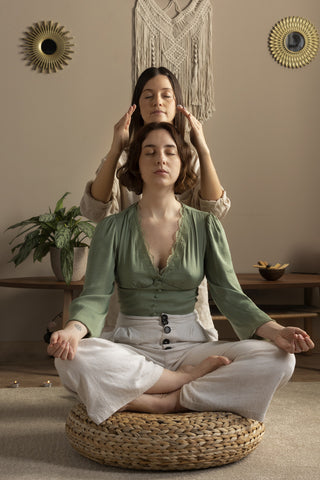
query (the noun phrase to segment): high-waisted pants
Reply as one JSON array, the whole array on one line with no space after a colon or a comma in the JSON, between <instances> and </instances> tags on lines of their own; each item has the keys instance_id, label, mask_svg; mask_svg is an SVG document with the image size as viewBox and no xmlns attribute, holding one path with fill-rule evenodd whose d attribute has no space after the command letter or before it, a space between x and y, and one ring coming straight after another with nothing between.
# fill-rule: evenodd
<instances>
[{"instance_id":1,"label":"high-waisted pants","mask_svg":"<svg viewBox=\"0 0 320 480\"><path fill-rule=\"evenodd\" d=\"M109 339L99 338L87 338L80 341L74 360L55 359L55 363L63 385L69 390L77 394L80 401L86 405L88 416L97 424L101 423L115 412L150 389L159 380L164 368L174 371L184 365L196 365L212 354L226 356L232 362L182 386L180 394L180 404L191 411L227 411L258 420L262 422L273 395L277 389L287 383L293 372L295 364L295 356L287 353L268 341L251 339L232 342L210 341L210 334L199 324L196 312L185 315L177 315L163 314L158 317L141 317L120 315L115 329Z\"/></svg>"}]
</instances>

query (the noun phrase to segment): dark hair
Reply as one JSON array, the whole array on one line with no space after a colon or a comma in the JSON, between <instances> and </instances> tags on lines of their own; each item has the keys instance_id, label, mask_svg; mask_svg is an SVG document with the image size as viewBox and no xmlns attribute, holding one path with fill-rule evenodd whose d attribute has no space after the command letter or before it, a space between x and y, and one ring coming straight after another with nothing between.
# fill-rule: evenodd
<instances>
[{"instance_id":1,"label":"dark hair","mask_svg":"<svg viewBox=\"0 0 320 480\"><path fill-rule=\"evenodd\" d=\"M131 105L136 104L136 109L132 116L131 123L129 128L130 138L134 137L135 134L144 124L140 111L139 102L142 92L146 83L152 78L158 75L164 75L169 79L175 96L176 105L183 105L183 99L180 85L176 77L171 71L164 67L150 67L143 71L138 79L133 93ZM173 123L182 136L184 137L185 133L185 117L182 113L177 111Z\"/></svg>"},{"instance_id":2,"label":"dark hair","mask_svg":"<svg viewBox=\"0 0 320 480\"><path fill-rule=\"evenodd\" d=\"M140 173L139 162L142 148L142 144L150 132L163 129L167 131L175 142L181 162L180 174L175 183L174 190L175 194L180 194L189 189L193 188L197 180L197 176L193 169L193 163L192 152L190 146L183 138L174 125L166 122L153 122L145 125L137 132L133 140L130 144L128 150L127 162L117 170L117 177L120 183L129 190L134 192L138 195L142 194L143 186L143 181Z\"/></svg>"}]
</instances>

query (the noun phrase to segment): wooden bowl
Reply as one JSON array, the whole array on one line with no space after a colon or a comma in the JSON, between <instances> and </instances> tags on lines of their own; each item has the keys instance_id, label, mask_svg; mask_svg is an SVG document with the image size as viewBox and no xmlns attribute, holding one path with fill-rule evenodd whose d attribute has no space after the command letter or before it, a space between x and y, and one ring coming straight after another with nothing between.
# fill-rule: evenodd
<instances>
[{"instance_id":1,"label":"wooden bowl","mask_svg":"<svg viewBox=\"0 0 320 480\"><path fill-rule=\"evenodd\" d=\"M283 276L285 272L286 268L280 269L260 268L259 267L259 272L261 276L265 279L269 281L273 281L277 280Z\"/></svg>"}]
</instances>

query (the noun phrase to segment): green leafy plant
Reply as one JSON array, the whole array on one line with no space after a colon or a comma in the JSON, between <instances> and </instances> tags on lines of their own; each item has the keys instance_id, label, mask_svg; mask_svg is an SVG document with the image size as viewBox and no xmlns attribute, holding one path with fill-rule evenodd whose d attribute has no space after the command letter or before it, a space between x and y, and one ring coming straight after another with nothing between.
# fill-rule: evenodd
<instances>
[{"instance_id":1,"label":"green leafy plant","mask_svg":"<svg viewBox=\"0 0 320 480\"><path fill-rule=\"evenodd\" d=\"M53 212L49 207L49 212L28 219L8 227L7 230L19 228L22 230L11 240L10 245L14 243L18 238L24 235L23 241L15 245L11 250L13 257L10 261L17 266L23 262L33 251L33 261L41 261L49 253L51 246L60 249L60 254L61 270L66 283L70 285L73 269L74 247L85 247L89 245L84 240L92 238L95 228L95 226L89 221L82 220L79 206L73 206L68 210L63 206L64 198L71 193L67 191L58 201Z\"/></svg>"}]
</instances>

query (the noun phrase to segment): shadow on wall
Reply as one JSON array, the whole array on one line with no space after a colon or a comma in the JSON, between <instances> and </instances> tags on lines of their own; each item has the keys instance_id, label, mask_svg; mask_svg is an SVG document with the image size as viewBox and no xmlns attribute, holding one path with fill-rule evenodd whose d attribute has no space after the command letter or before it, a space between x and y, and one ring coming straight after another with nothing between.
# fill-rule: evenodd
<instances>
[{"instance_id":1,"label":"shadow on wall","mask_svg":"<svg viewBox=\"0 0 320 480\"><path fill-rule=\"evenodd\" d=\"M320 247L319 250L315 250L313 251L309 249L308 250L304 249L299 249L292 252L290 256L290 260L291 264L292 272L303 273L309 273L320 274Z\"/></svg>"}]
</instances>

